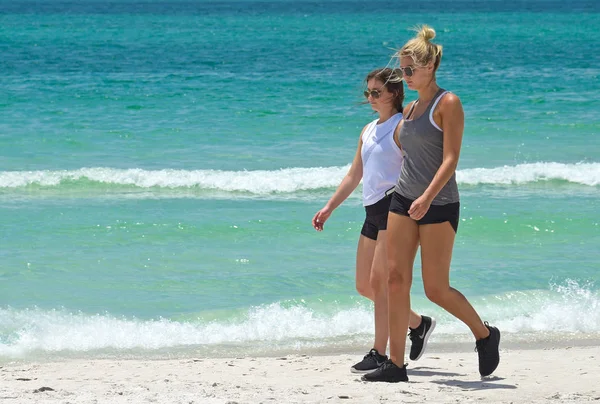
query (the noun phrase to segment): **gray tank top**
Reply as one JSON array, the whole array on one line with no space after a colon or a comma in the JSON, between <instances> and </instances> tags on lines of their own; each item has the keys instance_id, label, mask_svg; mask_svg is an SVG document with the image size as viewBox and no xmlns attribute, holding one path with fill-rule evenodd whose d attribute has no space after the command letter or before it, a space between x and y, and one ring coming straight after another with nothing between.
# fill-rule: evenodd
<instances>
[{"instance_id":1,"label":"gray tank top","mask_svg":"<svg viewBox=\"0 0 600 404\"><path fill-rule=\"evenodd\" d=\"M400 195L413 200L421 196L429 186L443 161L443 132L434 121L433 112L439 101L447 92L440 88L422 115L415 119L410 119L415 107L414 103L404 121L400 130L399 138L404 158L400 175L395 189ZM432 202L432 205L442 205L459 202L459 193L454 173Z\"/></svg>"}]
</instances>

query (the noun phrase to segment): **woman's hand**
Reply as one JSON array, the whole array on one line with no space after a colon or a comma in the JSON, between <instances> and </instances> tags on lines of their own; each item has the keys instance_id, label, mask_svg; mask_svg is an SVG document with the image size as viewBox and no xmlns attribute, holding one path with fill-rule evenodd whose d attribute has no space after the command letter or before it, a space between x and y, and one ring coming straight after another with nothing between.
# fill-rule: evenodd
<instances>
[{"instance_id":1,"label":"woman's hand","mask_svg":"<svg viewBox=\"0 0 600 404\"><path fill-rule=\"evenodd\" d=\"M312 220L312 224L316 231L322 231L325 222L330 216L332 212L328 207L324 207L316 213Z\"/></svg>"},{"instance_id":2,"label":"woman's hand","mask_svg":"<svg viewBox=\"0 0 600 404\"><path fill-rule=\"evenodd\" d=\"M432 201L423 195L418 198L412 203L410 208L408 211L410 217L414 220L419 220L423 218L428 211L430 207Z\"/></svg>"}]
</instances>

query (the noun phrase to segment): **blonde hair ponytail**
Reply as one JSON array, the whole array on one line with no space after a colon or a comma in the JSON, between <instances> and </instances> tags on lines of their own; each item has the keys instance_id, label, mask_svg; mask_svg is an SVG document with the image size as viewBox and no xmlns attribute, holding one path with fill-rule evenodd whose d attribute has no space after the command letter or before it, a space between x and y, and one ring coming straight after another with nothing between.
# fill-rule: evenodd
<instances>
[{"instance_id":1,"label":"blonde hair ponytail","mask_svg":"<svg viewBox=\"0 0 600 404\"><path fill-rule=\"evenodd\" d=\"M442 46L430 41L435 38L436 34L435 30L431 27L427 25L422 25L413 29L418 33L415 37L407 42L398 53L398 57L411 57L417 66L425 66L433 61L434 68L434 72L437 70L440 64L442 56Z\"/></svg>"}]
</instances>

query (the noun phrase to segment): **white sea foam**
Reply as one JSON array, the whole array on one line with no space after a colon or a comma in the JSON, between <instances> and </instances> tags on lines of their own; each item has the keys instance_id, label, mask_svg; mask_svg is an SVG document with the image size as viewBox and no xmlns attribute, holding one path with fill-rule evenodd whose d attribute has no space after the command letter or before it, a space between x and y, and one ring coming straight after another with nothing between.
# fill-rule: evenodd
<instances>
[{"instance_id":1,"label":"white sea foam","mask_svg":"<svg viewBox=\"0 0 600 404\"><path fill-rule=\"evenodd\" d=\"M357 304L347 307L339 307L335 304L315 305L318 309L302 304L274 303L248 309L245 315L209 321L175 321L167 319L143 320L132 318L118 318L107 314L90 316L80 313L69 313L63 310L45 311L39 309L19 310L8 308L0 309L0 358L26 357L39 352L49 354L67 352L84 354L106 350L121 352L168 350L189 347L196 349L204 348L214 354L227 354L233 346L241 347L246 354L261 354L279 350L334 349L338 344L346 345L358 339L368 345L372 337L373 320L371 307ZM546 333L577 333L581 335L599 334L600 330L600 292L591 285L581 285L572 280L558 285L554 285L548 290L513 292L471 300L483 317L506 333L527 333L542 339ZM438 320L435 341L440 342L464 336L469 342L471 337L463 324L446 313L433 311Z\"/></svg>"},{"instance_id":2,"label":"white sea foam","mask_svg":"<svg viewBox=\"0 0 600 404\"><path fill-rule=\"evenodd\" d=\"M457 172L457 181L462 184L476 185L483 184L522 184L546 181L557 180L590 186L596 186L600 185L600 163L589 163L567 164L552 162L538 163L521 164L513 166L506 166L494 168L477 168L461 170Z\"/></svg>"},{"instance_id":3,"label":"white sea foam","mask_svg":"<svg viewBox=\"0 0 600 404\"><path fill-rule=\"evenodd\" d=\"M292 168L269 171L262 170L250 171L190 170L173 170L169 169L159 170L127 169L97 168L85 168L69 171L22 171L0 172L0 188L17 188L32 185L37 185L47 187L55 187L68 182L75 182L85 180L103 184L126 185L142 188L195 188L207 190L215 190L231 192L246 192L256 194L286 193L323 188L330 188L336 186L347 171L349 167L318 167L316 168Z\"/></svg>"},{"instance_id":4,"label":"white sea foam","mask_svg":"<svg viewBox=\"0 0 600 404\"><path fill-rule=\"evenodd\" d=\"M189 190L235 192L263 195L282 193L292 193L337 187L350 166L332 167L290 168L275 170L235 171L205 170L177 170L167 169L157 170L98 168L83 168L75 170L55 171L8 171L0 172L0 189L21 188L31 186L54 188L71 185L84 187L91 182L97 184L133 187L143 189ZM459 184L474 185L486 184L491 185L524 184L548 181L560 181L594 187L600 185L600 163L587 163L567 164L552 162L523 164L492 168L473 168L456 171Z\"/></svg>"}]
</instances>

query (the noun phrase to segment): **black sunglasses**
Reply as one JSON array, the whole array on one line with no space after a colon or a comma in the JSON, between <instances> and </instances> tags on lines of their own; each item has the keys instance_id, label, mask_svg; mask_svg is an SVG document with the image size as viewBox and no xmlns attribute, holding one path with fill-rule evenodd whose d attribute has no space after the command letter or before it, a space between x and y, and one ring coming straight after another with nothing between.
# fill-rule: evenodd
<instances>
[{"instance_id":1,"label":"black sunglasses","mask_svg":"<svg viewBox=\"0 0 600 404\"><path fill-rule=\"evenodd\" d=\"M409 77L413 76L413 75L415 71L417 69L411 66L406 66L408 67L399 67L399 69L402 73L403 76Z\"/></svg>"},{"instance_id":2,"label":"black sunglasses","mask_svg":"<svg viewBox=\"0 0 600 404\"><path fill-rule=\"evenodd\" d=\"M366 99L367 98L368 99L370 95L373 99L378 99L381 95L381 91L379 90L365 90L363 93Z\"/></svg>"}]
</instances>

